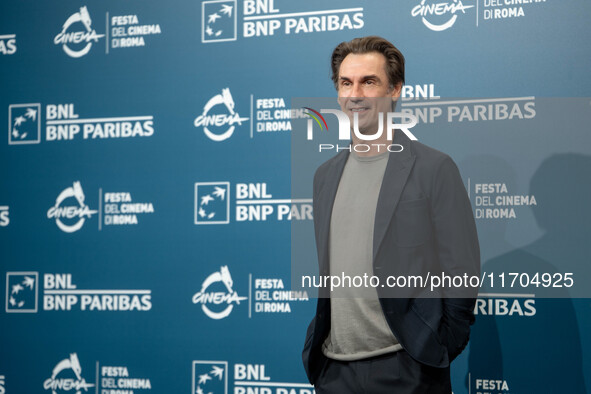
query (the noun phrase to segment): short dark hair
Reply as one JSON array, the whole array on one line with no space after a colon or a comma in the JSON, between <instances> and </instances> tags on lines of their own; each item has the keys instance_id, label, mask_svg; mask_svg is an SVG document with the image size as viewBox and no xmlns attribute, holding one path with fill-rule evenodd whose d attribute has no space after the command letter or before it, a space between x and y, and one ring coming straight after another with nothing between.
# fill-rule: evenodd
<instances>
[{"instance_id":1,"label":"short dark hair","mask_svg":"<svg viewBox=\"0 0 591 394\"><path fill-rule=\"evenodd\" d=\"M373 52L381 53L386 59L386 73L388 76L390 86L393 87L400 83L404 84L404 57L400 51L391 43L382 37L376 36L367 36L354 39L350 41L340 43L334 50L331 57L332 80L338 91L338 82L340 65L347 55L352 54L363 54Z\"/></svg>"}]
</instances>

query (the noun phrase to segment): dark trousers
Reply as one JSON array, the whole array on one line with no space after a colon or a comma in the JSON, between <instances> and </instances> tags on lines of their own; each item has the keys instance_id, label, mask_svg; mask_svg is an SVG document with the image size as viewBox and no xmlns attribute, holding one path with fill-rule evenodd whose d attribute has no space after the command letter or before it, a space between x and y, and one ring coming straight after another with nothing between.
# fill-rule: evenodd
<instances>
[{"instance_id":1,"label":"dark trousers","mask_svg":"<svg viewBox=\"0 0 591 394\"><path fill-rule=\"evenodd\" d=\"M415 394L451 394L450 369L430 367L420 363L411 358L406 351L402 350L397 352L361 360L353 361L341 361L328 359L316 383L315 388L317 394L360 394L364 393L371 394L392 393Z\"/></svg>"}]
</instances>

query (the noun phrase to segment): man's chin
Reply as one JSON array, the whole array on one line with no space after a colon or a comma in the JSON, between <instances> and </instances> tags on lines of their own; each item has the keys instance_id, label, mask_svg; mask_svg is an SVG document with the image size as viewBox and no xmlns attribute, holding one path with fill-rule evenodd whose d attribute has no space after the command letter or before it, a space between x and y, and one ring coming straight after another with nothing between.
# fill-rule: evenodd
<instances>
[{"instance_id":1,"label":"man's chin","mask_svg":"<svg viewBox=\"0 0 591 394\"><path fill-rule=\"evenodd\" d=\"M376 133L378 129L379 124L374 117L378 115L375 115L370 118L370 114L366 114L369 116L359 116L357 123L357 128L361 134L368 135L372 135ZM354 117L350 118L352 128L355 127Z\"/></svg>"},{"instance_id":2,"label":"man's chin","mask_svg":"<svg viewBox=\"0 0 591 394\"><path fill-rule=\"evenodd\" d=\"M369 113L358 114L357 124L360 131L363 130L367 130L369 134L370 132L371 134L371 128L373 127L376 119L371 119L377 115L373 115L373 116ZM351 112L348 115L350 122L352 128L355 123L354 116Z\"/></svg>"}]
</instances>

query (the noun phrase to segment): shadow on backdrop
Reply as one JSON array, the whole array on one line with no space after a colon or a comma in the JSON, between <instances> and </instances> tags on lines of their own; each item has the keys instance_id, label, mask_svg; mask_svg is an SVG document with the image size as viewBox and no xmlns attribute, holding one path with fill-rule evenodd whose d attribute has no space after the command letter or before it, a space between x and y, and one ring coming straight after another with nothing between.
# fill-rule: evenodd
<instances>
[{"instance_id":1,"label":"shadow on backdrop","mask_svg":"<svg viewBox=\"0 0 591 394\"><path fill-rule=\"evenodd\" d=\"M556 298L524 297L484 297L479 299L477 306L483 309L478 314L471 335L469 361L472 391L475 392L475 379L498 379L506 381L510 392L521 393L586 393L582 364L582 355L580 333L576 313L566 288L556 291ZM585 208L591 193L591 185L586 181L591 170L591 157L578 154L558 154L547 158L540 166L531 179L530 193L536 196L538 205L532 206L535 219L544 233L540 238L526 245L490 259L483 265L483 272L524 272L532 274L536 272L574 272L575 281L587 280L587 277L580 277L575 273L588 264L591 246L587 238L591 229L590 210ZM493 244L497 246L505 235L504 231L496 234ZM499 289L482 288L481 293L499 293ZM501 168L507 164L499 159L498 164ZM471 163L464 162L467 169Z\"/></svg>"}]
</instances>

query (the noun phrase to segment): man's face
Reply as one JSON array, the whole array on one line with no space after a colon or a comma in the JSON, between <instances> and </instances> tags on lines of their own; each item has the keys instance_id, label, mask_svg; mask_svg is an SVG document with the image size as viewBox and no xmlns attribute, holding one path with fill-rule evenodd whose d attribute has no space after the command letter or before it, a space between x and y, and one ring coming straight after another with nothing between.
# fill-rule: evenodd
<instances>
[{"instance_id":1,"label":"man's face","mask_svg":"<svg viewBox=\"0 0 591 394\"><path fill-rule=\"evenodd\" d=\"M348 54L340 65L338 84L338 100L342 110L347 114L353 127L354 113L358 114L359 131L364 134L375 134L379 126L378 114L382 112L385 120L386 113L392 111L392 102L400 96L401 84L391 89L386 71L386 58L377 51L363 54Z\"/></svg>"}]
</instances>

